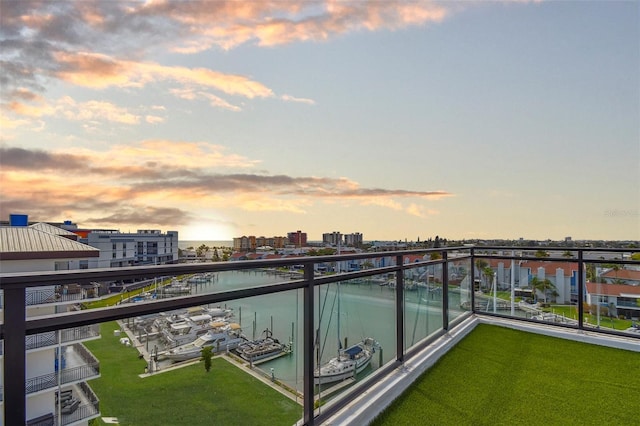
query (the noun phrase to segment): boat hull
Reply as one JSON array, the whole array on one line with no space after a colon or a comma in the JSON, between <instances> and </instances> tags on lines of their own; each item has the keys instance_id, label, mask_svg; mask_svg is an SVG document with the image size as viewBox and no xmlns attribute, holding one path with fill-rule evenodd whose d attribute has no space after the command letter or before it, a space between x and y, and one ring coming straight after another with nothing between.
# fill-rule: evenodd
<instances>
[{"instance_id":1,"label":"boat hull","mask_svg":"<svg viewBox=\"0 0 640 426\"><path fill-rule=\"evenodd\" d=\"M374 352L375 342L372 338L368 338L359 343L348 348L340 351L339 355L317 369L314 373L314 381L315 385L319 385L341 381L350 378L355 378L357 374L363 371L370 363Z\"/></svg>"},{"instance_id":2,"label":"boat hull","mask_svg":"<svg viewBox=\"0 0 640 426\"><path fill-rule=\"evenodd\" d=\"M273 339L259 339L261 340L247 342L240 345L234 351L243 359L253 364L258 364L289 354L291 351L289 345L284 345Z\"/></svg>"}]
</instances>

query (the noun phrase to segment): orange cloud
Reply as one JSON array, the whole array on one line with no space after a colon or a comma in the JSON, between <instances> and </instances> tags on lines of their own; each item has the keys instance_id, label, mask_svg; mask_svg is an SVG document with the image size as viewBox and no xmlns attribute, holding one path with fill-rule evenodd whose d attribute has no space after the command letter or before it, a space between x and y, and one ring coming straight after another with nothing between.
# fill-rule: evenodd
<instances>
[{"instance_id":1,"label":"orange cloud","mask_svg":"<svg viewBox=\"0 0 640 426\"><path fill-rule=\"evenodd\" d=\"M196 53L216 45L227 50L254 40L260 46L271 46L299 41L319 41L326 40L332 36L362 30L375 31L385 29L397 29L410 26L422 25L429 22L440 22L448 16L452 5L430 1L363 1L351 2L331 0L323 2L289 1L285 2L216 2L215 6L202 2L189 2L189 8L178 5L170 10L162 5L150 5L145 11L165 14L189 27L193 37L174 46L173 51L185 53Z\"/></svg>"},{"instance_id":2,"label":"orange cloud","mask_svg":"<svg viewBox=\"0 0 640 426\"><path fill-rule=\"evenodd\" d=\"M127 124L136 124L140 122L141 117L125 109L108 102L100 101L90 101L82 103L78 103L68 95L59 99L52 104L47 104L43 102L35 105L30 105L15 101L11 102L8 106L9 110L18 115L31 117L54 116L61 116L71 120L89 122L95 120L103 120Z\"/></svg>"},{"instance_id":3,"label":"orange cloud","mask_svg":"<svg viewBox=\"0 0 640 426\"><path fill-rule=\"evenodd\" d=\"M125 217L138 217L140 211L162 207L164 214L179 223L188 214L184 211L212 208L226 209L231 205L238 209L250 211L282 211L302 214L312 209L316 202L355 201L362 205L374 205L423 217L425 208L414 201L407 206L402 201L409 199L436 199L453 194L442 191L420 191L361 187L359 183L346 178L312 177L238 173L220 173L223 168L245 168L254 166L258 161L227 153L223 147L200 142L179 142L163 140L149 140L133 145L112 146L108 151L77 149L72 153L4 147L0 146L3 167L0 171L0 194L4 202L0 206L0 214L7 214L13 210L35 211L52 216L69 211L71 205L75 211L93 215L97 212L113 212L107 221L116 221L119 214ZM106 164L103 158L110 158Z\"/></svg>"},{"instance_id":4,"label":"orange cloud","mask_svg":"<svg viewBox=\"0 0 640 426\"><path fill-rule=\"evenodd\" d=\"M272 90L258 82L237 74L227 74L202 68L189 68L178 66L166 66L150 62L137 62L115 59L104 55L84 52L75 54L58 52L54 55L62 66L62 70L57 72L57 77L73 84L95 88L104 88L110 86L133 87L141 87L149 83L160 80L171 80L185 85L192 84L213 88L227 94L241 96L249 98L274 96Z\"/></svg>"}]
</instances>

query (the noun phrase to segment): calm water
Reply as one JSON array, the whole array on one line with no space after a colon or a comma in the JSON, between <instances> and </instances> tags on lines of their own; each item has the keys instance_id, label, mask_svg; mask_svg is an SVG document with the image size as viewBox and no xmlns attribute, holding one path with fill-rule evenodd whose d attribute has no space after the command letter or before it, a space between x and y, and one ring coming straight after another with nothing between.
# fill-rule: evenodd
<instances>
[{"instance_id":1,"label":"calm water","mask_svg":"<svg viewBox=\"0 0 640 426\"><path fill-rule=\"evenodd\" d=\"M355 283L333 284L323 286L317 290L315 308L320 350L315 354L323 363L338 352L338 332L343 345L345 337L349 345L367 337L372 337L379 342L382 350L376 352L370 369L364 371L365 376L381 364L395 359L395 291L372 280ZM302 354L300 349L302 342L302 290L273 295L254 297L227 303L226 307L233 309L236 322L240 323L247 338L258 338L265 329L272 329L274 337L282 341L294 341L294 354L261 364L260 368L268 373L272 367L276 377L295 389L302 390ZM411 346L442 326L441 295L422 288L416 291L407 292L405 326L406 346ZM195 294L206 293L257 286L290 280L286 276L260 271L232 271L216 273L213 279L193 286ZM459 294L452 292L450 296L450 306L459 307Z\"/></svg>"}]
</instances>

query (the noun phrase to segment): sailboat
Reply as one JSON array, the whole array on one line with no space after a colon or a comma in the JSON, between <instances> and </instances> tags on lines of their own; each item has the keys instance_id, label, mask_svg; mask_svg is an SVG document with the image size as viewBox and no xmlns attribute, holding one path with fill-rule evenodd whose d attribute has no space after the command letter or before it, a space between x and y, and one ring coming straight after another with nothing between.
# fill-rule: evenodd
<instances>
[{"instance_id":1,"label":"sailboat","mask_svg":"<svg viewBox=\"0 0 640 426\"><path fill-rule=\"evenodd\" d=\"M317 385L331 383L354 377L368 366L370 363L377 344L373 338L366 338L361 341L345 349L339 349L338 355L332 358L314 371L314 383Z\"/></svg>"},{"instance_id":2,"label":"sailboat","mask_svg":"<svg viewBox=\"0 0 640 426\"><path fill-rule=\"evenodd\" d=\"M370 363L377 343L374 339L369 337L355 344L344 349L338 348L338 354L314 370L314 381L315 385L331 383L354 377L366 368ZM340 300L339 293L340 285L338 282L338 308L337 319L338 341L340 347Z\"/></svg>"}]
</instances>

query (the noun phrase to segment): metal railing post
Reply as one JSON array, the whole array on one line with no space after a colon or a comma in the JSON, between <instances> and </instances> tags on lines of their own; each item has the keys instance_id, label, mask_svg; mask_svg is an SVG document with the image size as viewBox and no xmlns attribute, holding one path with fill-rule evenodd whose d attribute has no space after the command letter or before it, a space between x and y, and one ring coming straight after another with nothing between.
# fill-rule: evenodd
<instances>
[{"instance_id":1,"label":"metal railing post","mask_svg":"<svg viewBox=\"0 0 640 426\"><path fill-rule=\"evenodd\" d=\"M449 327L449 308L448 285L448 260L447 252L443 250L442 255L443 260L442 269L443 272L442 281L443 288L442 293L442 301L443 329L448 331Z\"/></svg>"},{"instance_id":2,"label":"metal railing post","mask_svg":"<svg viewBox=\"0 0 640 426\"><path fill-rule=\"evenodd\" d=\"M303 325L304 331L303 346L303 368L304 372L303 387L303 416L304 424L311 426L314 424L314 358L313 360L315 328L314 319L314 272L313 263L304 263L304 279L306 283L303 292L304 307L303 308Z\"/></svg>"},{"instance_id":3,"label":"metal railing post","mask_svg":"<svg viewBox=\"0 0 640 426\"><path fill-rule=\"evenodd\" d=\"M403 289L404 279L404 268L403 255L398 255L396 258L396 264L400 267L396 273L396 289L395 293L396 301L396 354L398 361L403 362L404 360L404 293Z\"/></svg>"},{"instance_id":4,"label":"metal railing post","mask_svg":"<svg viewBox=\"0 0 640 426\"><path fill-rule=\"evenodd\" d=\"M21 288L8 288L4 290L4 379L5 399L4 408L5 412L4 417L5 425L23 425L26 421L26 349L25 342L26 324L25 287Z\"/></svg>"},{"instance_id":5,"label":"metal railing post","mask_svg":"<svg viewBox=\"0 0 640 426\"><path fill-rule=\"evenodd\" d=\"M472 246L470 250L471 257L470 274L471 286L470 290L471 312L476 314L475 301L475 256L474 249Z\"/></svg>"},{"instance_id":6,"label":"metal railing post","mask_svg":"<svg viewBox=\"0 0 640 426\"><path fill-rule=\"evenodd\" d=\"M577 279L578 291L578 328L583 331L584 327L583 322L584 320L584 288L585 284L584 280L585 266L583 256L583 251L579 249L578 254L578 275Z\"/></svg>"}]
</instances>

